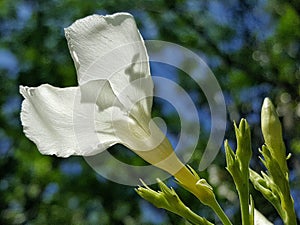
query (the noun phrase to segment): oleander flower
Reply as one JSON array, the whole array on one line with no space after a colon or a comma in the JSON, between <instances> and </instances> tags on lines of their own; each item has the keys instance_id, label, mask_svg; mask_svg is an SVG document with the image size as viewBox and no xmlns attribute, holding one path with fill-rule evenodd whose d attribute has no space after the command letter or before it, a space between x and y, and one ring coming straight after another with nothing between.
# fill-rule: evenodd
<instances>
[{"instance_id":1,"label":"oleander flower","mask_svg":"<svg viewBox=\"0 0 300 225\"><path fill-rule=\"evenodd\" d=\"M151 113L153 94L153 83L151 78L147 52L142 38L131 15L127 13L118 13L106 16L93 15L78 20L65 30L65 34L70 52L76 68L79 86L75 87L60 88L45 84L38 87L28 87L20 86L20 92L25 99L22 104L21 119L25 135L36 144L38 149L42 154L66 157L73 155L90 156L98 154L116 143L121 143L150 163L168 172L184 183L191 177L193 184L197 181L187 168L180 162L164 134L151 119Z\"/></svg>"}]
</instances>

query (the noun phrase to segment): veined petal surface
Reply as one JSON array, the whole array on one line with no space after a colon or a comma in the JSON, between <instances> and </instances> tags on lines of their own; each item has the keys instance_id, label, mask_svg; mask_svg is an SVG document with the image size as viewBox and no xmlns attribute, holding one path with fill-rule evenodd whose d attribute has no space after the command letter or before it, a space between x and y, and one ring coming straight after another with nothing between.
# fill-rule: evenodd
<instances>
[{"instance_id":1,"label":"veined petal surface","mask_svg":"<svg viewBox=\"0 0 300 225\"><path fill-rule=\"evenodd\" d=\"M67 157L71 155L91 155L96 154L115 144L118 140L111 131L111 126L106 120L107 116L103 116L103 114L96 114L93 118L93 113L96 111L95 104L81 104L79 87L57 88L47 84L34 88L20 86L20 92L25 99L22 104L21 119L25 135L36 144L39 150L43 154L52 155L56 155L60 157ZM97 126L101 125L101 132L98 133Z\"/></svg>"},{"instance_id":2,"label":"veined petal surface","mask_svg":"<svg viewBox=\"0 0 300 225\"><path fill-rule=\"evenodd\" d=\"M54 154L58 156L65 157L75 154L75 155L80 153L73 130L73 115L72 111L76 93L78 88L74 87L59 89L61 88L56 88L50 85L45 84L35 88L26 87L20 86L20 92L25 99L22 104L21 119L25 135L36 144L41 153L50 155Z\"/></svg>"},{"instance_id":3,"label":"veined petal surface","mask_svg":"<svg viewBox=\"0 0 300 225\"><path fill-rule=\"evenodd\" d=\"M140 102L137 107L149 116L151 111L153 91L153 84L150 75L149 60L143 40L137 28L133 16L127 13L117 13L115 14L106 16L94 15L78 20L69 27L65 29L65 32L69 48L77 70L78 79L79 85L84 85L88 82L95 80L108 80L111 86L113 92L119 100L125 107L125 111L133 110L137 111L136 103ZM138 112L132 112L135 114L138 116Z\"/></svg>"}]
</instances>

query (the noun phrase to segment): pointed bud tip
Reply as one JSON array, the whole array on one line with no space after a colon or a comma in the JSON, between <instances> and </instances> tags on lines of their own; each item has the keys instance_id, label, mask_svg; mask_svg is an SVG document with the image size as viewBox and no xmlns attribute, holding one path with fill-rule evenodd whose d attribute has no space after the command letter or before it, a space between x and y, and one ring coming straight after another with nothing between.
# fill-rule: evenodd
<instances>
[{"instance_id":1,"label":"pointed bud tip","mask_svg":"<svg viewBox=\"0 0 300 225\"><path fill-rule=\"evenodd\" d=\"M247 123L245 122L247 122L245 118L243 118L240 120L240 124L244 124L243 125Z\"/></svg>"},{"instance_id":2,"label":"pointed bud tip","mask_svg":"<svg viewBox=\"0 0 300 225\"><path fill-rule=\"evenodd\" d=\"M272 102L269 98L265 98L261 109L261 121L262 125L266 125L276 120L278 117L276 110Z\"/></svg>"},{"instance_id":3,"label":"pointed bud tip","mask_svg":"<svg viewBox=\"0 0 300 225\"><path fill-rule=\"evenodd\" d=\"M262 107L265 108L270 108L270 107L274 108L272 101L271 102L270 98L266 97L263 102L263 103Z\"/></svg>"},{"instance_id":4,"label":"pointed bud tip","mask_svg":"<svg viewBox=\"0 0 300 225\"><path fill-rule=\"evenodd\" d=\"M244 118L242 118L240 122L239 127L240 132L245 133L245 132L248 127L247 120Z\"/></svg>"}]
</instances>

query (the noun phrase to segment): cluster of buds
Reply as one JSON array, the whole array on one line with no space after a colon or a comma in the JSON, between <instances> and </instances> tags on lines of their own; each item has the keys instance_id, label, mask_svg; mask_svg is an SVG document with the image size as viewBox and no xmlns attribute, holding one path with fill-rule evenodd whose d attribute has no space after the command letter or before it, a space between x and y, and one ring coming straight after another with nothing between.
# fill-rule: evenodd
<instances>
[{"instance_id":1,"label":"cluster of buds","mask_svg":"<svg viewBox=\"0 0 300 225\"><path fill-rule=\"evenodd\" d=\"M294 208L294 202L290 193L287 161L286 150L283 139L281 124L278 115L274 106L269 98L265 98L262 106L261 115L261 121L262 133L266 144L262 146L261 153L263 157L261 160L267 169L267 173L261 172L262 176L250 169L250 178L255 188L261 192L264 196L275 208L282 219L285 225L296 225L296 218Z\"/></svg>"}]
</instances>

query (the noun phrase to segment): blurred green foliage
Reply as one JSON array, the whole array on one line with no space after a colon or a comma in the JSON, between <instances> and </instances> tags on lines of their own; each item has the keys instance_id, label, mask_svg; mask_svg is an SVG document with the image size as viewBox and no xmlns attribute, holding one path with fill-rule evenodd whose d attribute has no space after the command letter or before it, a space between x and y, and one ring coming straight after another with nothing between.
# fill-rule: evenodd
<instances>
[{"instance_id":1,"label":"blurred green foliage","mask_svg":"<svg viewBox=\"0 0 300 225\"><path fill-rule=\"evenodd\" d=\"M21 97L18 93L18 85L36 86L46 83L61 87L76 85L75 69L68 51L63 29L79 18L95 13L106 14L122 11L131 12L135 17L139 28L145 39L158 39L173 42L193 50L203 58L217 77L225 96L228 109L228 125L226 137L233 142L234 136L232 121L245 117L252 128L253 151L254 159L250 165L257 170L262 170L262 165L257 158L257 148L263 143L260 128L260 107L264 97L269 96L274 102L281 117L287 149L294 156L288 161L291 172L291 185L299 220L300 204L300 183L299 179L300 163L300 39L300 5L298 1L261 0L253 1L244 1L234 0L226 2L218 1L179 0L175 1L159 0L134 1L122 0L118 1L38 0L1 0L0 5L0 169L0 224L125 224L187 224L178 217L154 208L148 203L138 197L132 187L123 186L106 180L95 173L80 156L66 159L40 155L35 146L23 134L19 119ZM232 181L224 168L225 164L225 152L221 151L214 163L207 171L199 174L208 179L216 189L219 198L230 217L237 222L239 215L236 196ZM204 120L209 120L209 107L201 90L178 71L178 79L187 92L195 95L195 103L201 110ZM203 206L189 194L178 188L178 192L186 204L203 216L213 220L214 216L210 210ZM272 221L277 221L278 216L273 208L256 192L252 190L256 206ZM201 149L205 148L209 130L203 129L197 149L190 164L197 167L201 154ZM172 125L168 128L176 134L179 123L177 113L161 115ZM155 104L154 114L160 115L162 104ZM125 152L123 157L136 160L134 155Z\"/></svg>"}]
</instances>

